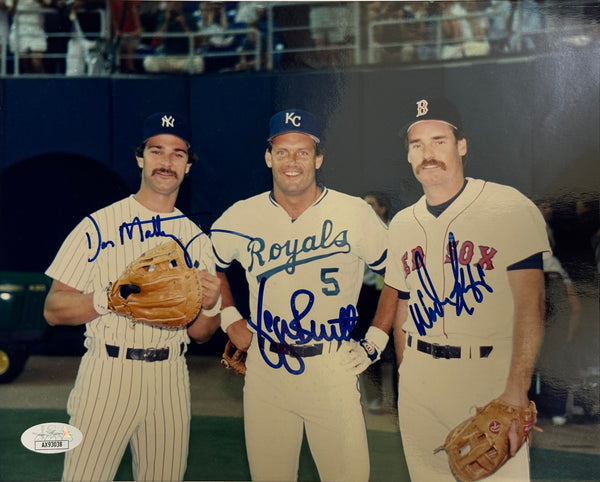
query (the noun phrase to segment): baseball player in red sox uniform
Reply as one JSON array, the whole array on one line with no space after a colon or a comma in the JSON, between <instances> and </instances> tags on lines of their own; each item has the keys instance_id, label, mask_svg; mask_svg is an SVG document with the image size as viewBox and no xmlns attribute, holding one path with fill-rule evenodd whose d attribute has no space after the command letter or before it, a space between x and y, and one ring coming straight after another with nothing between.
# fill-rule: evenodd
<instances>
[{"instance_id":1,"label":"baseball player in red sox uniform","mask_svg":"<svg viewBox=\"0 0 600 482\"><path fill-rule=\"evenodd\" d=\"M542 339L544 286L542 260L549 250L544 221L535 205L513 188L463 176L463 158L467 152L467 141L461 131L461 119L457 108L446 99L423 99L412 104L408 123L402 131L408 151L408 161L424 191L423 198L394 216L389 229L390 244L384 290L380 303L380 317L389 314L397 302L397 317L394 329L399 362L399 424L411 480L423 482L453 480L445 452L434 453L451 429L495 397L517 405L528 407L527 395L536 356ZM518 452L490 478L494 480L529 481L528 447L525 443Z\"/></svg>"},{"instance_id":2,"label":"baseball player in red sox uniform","mask_svg":"<svg viewBox=\"0 0 600 482\"><path fill-rule=\"evenodd\" d=\"M50 325L86 325L85 344L87 350L82 359L74 387L68 401L69 422L83 433L83 441L78 447L66 453L62 480L81 481L113 480L127 445L131 446L134 480L168 481L183 479L187 463L190 417L190 390L187 366L184 355L191 338L205 342L219 326L219 281L215 273L214 255L209 237L174 207L179 188L195 157L190 146L191 132L185 119L178 114L165 112L149 115L144 124L142 142L135 154L141 173L141 185L137 193L89 215L70 233L46 273L54 280L45 304L45 317ZM203 307L197 319L188 328L168 329L131 321L107 309L106 287L120 275L130 263L147 250L176 238L189 256L190 262L201 271L203 291Z\"/></svg>"},{"instance_id":3,"label":"baseball player in red sox uniform","mask_svg":"<svg viewBox=\"0 0 600 482\"><path fill-rule=\"evenodd\" d=\"M250 298L250 317L245 321L235 307L224 273L220 273L223 303L221 327L237 347L248 351L244 391L244 417L247 452L252 479L259 481L297 481L300 450L304 431L322 481L366 481L369 477L369 461L365 424L361 406L357 375L377 359L387 343L389 327L382 329L372 326L360 342L351 340L350 334L357 320L356 304L366 263L377 272L383 272L386 256L386 227L363 199L334 191L316 182L316 173L323 161L317 120L313 114L299 109L287 109L271 117L265 162L272 171L273 190L233 204L212 226L211 233L218 270L224 270L236 259L245 269Z\"/></svg>"}]
</instances>

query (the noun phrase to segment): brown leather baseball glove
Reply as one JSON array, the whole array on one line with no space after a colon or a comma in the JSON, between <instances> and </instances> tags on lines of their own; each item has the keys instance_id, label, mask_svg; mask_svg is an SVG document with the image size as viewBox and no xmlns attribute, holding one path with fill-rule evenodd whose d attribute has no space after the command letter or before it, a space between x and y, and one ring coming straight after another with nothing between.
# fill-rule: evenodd
<instances>
[{"instance_id":1,"label":"brown leather baseball glove","mask_svg":"<svg viewBox=\"0 0 600 482\"><path fill-rule=\"evenodd\" d=\"M202 306L202 288L198 270L187 265L182 247L174 240L160 245L147 251L129 265L121 276L112 285L108 293L108 308L117 313L125 315L135 322L147 323L157 327L172 328L183 327L197 318Z\"/></svg>"},{"instance_id":2,"label":"brown leather baseball glove","mask_svg":"<svg viewBox=\"0 0 600 482\"><path fill-rule=\"evenodd\" d=\"M243 351L238 349L229 339L225 346L221 361L227 369L232 369L238 374L245 375L246 371L246 367L245 363L247 355L247 353Z\"/></svg>"},{"instance_id":3,"label":"brown leather baseball glove","mask_svg":"<svg viewBox=\"0 0 600 482\"><path fill-rule=\"evenodd\" d=\"M495 399L483 407L476 409L476 414L462 422L449 432L443 446L437 448L435 452L445 450L448 456L449 465L455 477L462 481L474 481L490 475L498 470L510 458L508 433L514 419L517 425L517 446L520 447L528 437L537 419L537 412L535 404L532 400L527 408L514 406L500 399Z\"/></svg>"}]
</instances>

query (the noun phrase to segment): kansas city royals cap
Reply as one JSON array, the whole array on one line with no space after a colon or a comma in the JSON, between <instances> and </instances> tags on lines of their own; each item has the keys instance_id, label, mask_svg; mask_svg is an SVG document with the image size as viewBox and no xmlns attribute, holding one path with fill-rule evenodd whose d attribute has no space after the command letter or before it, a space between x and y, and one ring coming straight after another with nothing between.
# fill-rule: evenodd
<instances>
[{"instance_id":1,"label":"kansas city royals cap","mask_svg":"<svg viewBox=\"0 0 600 482\"><path fill-rule=\"evenodd\" d=\"M169 134L177 136L183 140L189 145L191 144L191 130L186 118L180 114L173 112L157 112L147 117L144 122L142 140L144 142L154 136L161 134Z\"/></svg>"},{"instance_id":2,"label":"kansas city royals cap","mask_svg":"<svg viewBox=\"0 0 600 482\"><path fill-rule=\"evenodd\" d=\"M312 137L318 144L320 141L320 130L317 118L311 113L307 111L299 109L288 109L279 112L273 115L270 120L269 127L269 134L268 141L279 135L290 132L297 132L306 134Z\"/></svg>"},{"instance_id":3,"label":"kansas city royals cap","mask_svg":"<svg viewBox=\"0 0 600 482\"><path fill-rule=\"evenodd\" d=\"M407 121L400 132L400 136L406 136L410 127L419 122L429 120L436 120L444 122L459 130L462 130L462 120L459 112L456 106L446 98L424 98L413 103L407 115Z\"/></svg>"}]
</instances>

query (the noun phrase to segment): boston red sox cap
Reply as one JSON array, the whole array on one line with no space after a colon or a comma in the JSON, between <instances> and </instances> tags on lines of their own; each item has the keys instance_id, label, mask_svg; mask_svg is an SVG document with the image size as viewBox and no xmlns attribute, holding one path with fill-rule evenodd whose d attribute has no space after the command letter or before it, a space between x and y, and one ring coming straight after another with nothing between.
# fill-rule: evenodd
<instances>
[{"instance_id":1,"label":"boston red sox cap","mask_svg":"<svg viewBox=\"0 0 600 482\"><path fill-rule=\"evenodd\" d=\"M459 130L462 130L462 120L457 107L452 102L445 98L422 98L412 104L407 114L407 120L400 132L400 136L406 136L410 128L415 124L422 121L431 120L436 120L444 122Z\"/></svg>"},{"instance_id":2,"label":"boston red sox cap","mask_svg":"<svg viewBox=\"0 0 600 482\"><path fill-rule=\"evenodd\" d=\"M173 112L157 112L147 117L144 122L143 128L142 143L154 136L161 134L169 134L174 135L182 139L189 145L191 144L191 130L187 119L181 114Z\"/></svg>"},{"instance_id":3,"label":"boston red sox cap","mask_svg":"<svg viewBox=\"0 0 600 482\"><path fill-rule=\"evenodd\" d=\"M279 135L290 132L297 132L306 134L312 137L318 144L320 141L320 128L317 118L311 113L304 110L291 108L281 111L273 115L270 120L269 127L269 134L268 141Z\"/></svg>"}]
</instances>

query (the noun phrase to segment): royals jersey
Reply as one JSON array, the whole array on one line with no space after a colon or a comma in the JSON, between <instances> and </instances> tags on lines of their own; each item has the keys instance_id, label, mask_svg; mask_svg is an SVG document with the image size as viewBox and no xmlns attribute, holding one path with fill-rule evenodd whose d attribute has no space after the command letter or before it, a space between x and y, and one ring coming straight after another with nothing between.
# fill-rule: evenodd
<instances>
[{"instance_id":1,"label":"royals jersey","mask_svg":"<svg viewBox=\"0 0 600 482\"><path fill-rule=\"evenodd\" d=\"M170 213L157 213L146 209L131 196L104 208L84 218L65 240L56 257L46 272L48 276L84 293L102 290L121 275L129 264L149 249L176 238L187 255L188 264L215 274L214 255L209 237L177 209ZM140 323L134 324L123 316L110 312L86 323L86 337L97 338L108 344L140 348L160 346L167 346L173 343L190 342L185 329L163 329ZM218 312L219 306L205 313L210 316Z\"/></svg>"},{"instance_id":2,"label":"royals jersey","mask_svg":"<svg viewBox=\"0 0 600 482\"><path fill-rule=\"evenodd\" d=\"M356 303L362 282L365 263L376 272L383 273L385 268L387 229L370 206L360 198L323 188L322 196L295 221L276 201L270 191L233 204L212 226L211 236L216 255L217 269L225 270L235 259L245 268L249 289L251 314L248 327L268 340L288 344L303 344L316 341L348 339L356 320Z\"/></svg>"},{"instance_id":3,"label":"royals jersey","mask_svg":"<svg viewBox=\"0 0 600 482\"><path fill-rule=\"evenodd\" d=\"M512 337L513 310L511 289L508 280L507 267L537 253L549 254L550 250L543 219L537 207L527 198L511 187L469 178L465 189L437 219L428 211L424 195L417 203L396 214L390 225L390 254L385 283L400 291L410 293L408 318L403 327L406 332L421 336L459 335L485 338L492 337Z\"/></svg>"}]
</instances>

